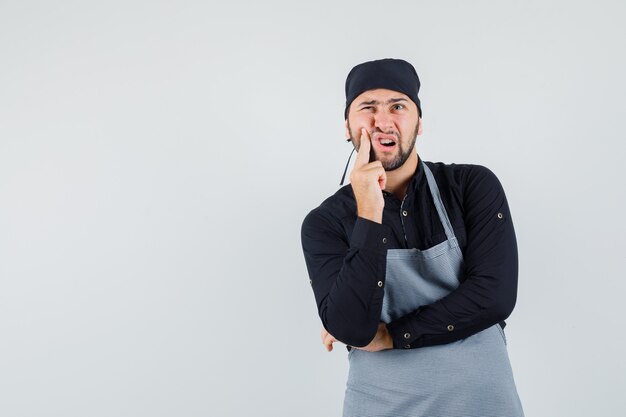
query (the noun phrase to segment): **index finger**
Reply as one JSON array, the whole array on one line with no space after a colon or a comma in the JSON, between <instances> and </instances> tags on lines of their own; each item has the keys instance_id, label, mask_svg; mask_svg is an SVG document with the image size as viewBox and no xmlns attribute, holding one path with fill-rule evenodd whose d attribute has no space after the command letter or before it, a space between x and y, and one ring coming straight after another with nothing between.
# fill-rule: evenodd
<instances>
[{"instance_id":1,"label":"index finger","mask_svg":"<svg viewBox=\"0 0 626 417\"><path fill-rule=\"evenodd\" d=\"M369 134L364 127L361 131L360 145L355 162L355 167L363 166L369 163L370 153L370 148L371 146Z\"/></svg>"}]
</instances>

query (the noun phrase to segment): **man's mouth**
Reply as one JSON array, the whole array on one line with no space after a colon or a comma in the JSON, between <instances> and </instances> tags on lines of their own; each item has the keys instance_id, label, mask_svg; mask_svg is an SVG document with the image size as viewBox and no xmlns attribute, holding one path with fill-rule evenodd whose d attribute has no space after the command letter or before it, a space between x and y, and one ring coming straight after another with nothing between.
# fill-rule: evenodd
<instances>
[{"instance_id":1,"label":"man's mouth","mask_svg":"<svg viewBox=\"0 0 626 417\"><path fill-rule=\"evenodd\" d=\"M379 148L385 150L385 151L389 151L394 149L397 143L397 139L396 137L392 135L387 135L381 134L376 137L376 138L374 142L378 145Z\"/></svg>"}]
</instances>

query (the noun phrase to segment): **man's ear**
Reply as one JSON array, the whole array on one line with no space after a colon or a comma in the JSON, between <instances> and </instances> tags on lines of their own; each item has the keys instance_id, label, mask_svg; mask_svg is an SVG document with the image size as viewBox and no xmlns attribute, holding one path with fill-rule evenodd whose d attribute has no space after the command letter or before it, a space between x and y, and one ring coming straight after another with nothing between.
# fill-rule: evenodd
<instances>
[{"instance_id":1,"label":"man's ear","mask_svg":"<svg viewBox=\"0 0 626 417\"><path fill-rule=\"evenodd\" d=\"M345 136L346 140L350 139L350 132L348 127L348 123L347 118L344 125L345 129Z\"/></svg>"},{"instance_id":2,"label":"man's ear","mask_svg":"<svg viewBox=\"0 0 626 417\"><path fill-rule=\"evenodd\" d=\"M418 129L418 133L416 134L421 135L422 133L422 123L423 123L421 118L420 116L418 122L419 124Z\"/></svg>"}]
</instances>

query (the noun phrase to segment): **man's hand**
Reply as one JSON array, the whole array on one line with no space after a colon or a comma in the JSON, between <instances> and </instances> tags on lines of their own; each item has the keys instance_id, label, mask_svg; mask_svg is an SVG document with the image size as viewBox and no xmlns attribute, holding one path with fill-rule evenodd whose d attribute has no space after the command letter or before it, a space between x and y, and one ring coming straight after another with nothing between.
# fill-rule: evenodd
<instances>
[{"instance_id":1,"label":"man's hand","mask_svg":"<svg viewBox=\"0 0 626 417\"><path fill-rule=\"evenodd\" d=\"M367 345L363 347L351 347L354 348L374 352L393 348L393 341L388 331L385 323L381 322L378 327L377 333L371 342ZM327 351L332 351L333 347L333 343L339 341L324 328L322 328L321 334L322 342L326 347Z\"/></svg>"},{"instance_id":2,"label":"man's hand","mask_svg":"<svg viewBox=\"0 0 626 417\"><path fill-rule=\"evenodd\" d=\"M333 347L332 343L338 341L334 336L332 336L323 326L322 329L321 333L322 343L325 345L328 352L332 351Z\"/></svg>"},{"instance_id":3,"label":"man's hand","mask_svg":"<svg viewBox=\"0 0 626 417\"><path fill-rule=\"evenodd\" d=\"M384 322L380 322L378 327L378 331L372 341L367 345L363 347L356 347L359 349L374 352L393 348L393 341Z\"/></svg>"},{"instance_id":4,"label":"man's hand","mask_svg":"<svg viewBox=\"0 0 626 417\"><path fill-rule=\"evenodd\" d=\"M371 143L369 134L366 129L362 129L360 139L359 147L355 163L350 175L350 181L354 193L357 206L357 215L368 219L378 223L382 223L382 215L384 207L384 199L381 190L385 189L387 177L381 161L377 160L369 163Z\"/></svg>"}]
</instances>

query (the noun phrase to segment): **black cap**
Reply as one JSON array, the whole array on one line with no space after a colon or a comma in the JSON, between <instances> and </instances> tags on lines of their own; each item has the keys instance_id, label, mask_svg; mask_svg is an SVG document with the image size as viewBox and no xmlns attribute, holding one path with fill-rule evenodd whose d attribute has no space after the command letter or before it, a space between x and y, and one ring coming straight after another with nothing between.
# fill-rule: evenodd
<instances>
[{"instance_id":1,"label":"black cap","mask_svg":"<svg viewBox=\"0 0 626 417\"><path fill-rule=\"evenodd\" d=\"M345 85L346 103L344 114L346 120L351 102L358 96L365 91L380 88L388 89L400 92L406 95L417 105L419 112L419 116L422 117L422 111L418 94L420 87L420 80L414 67L409 63L401 59L387 58L383 59L365 62L353 67L347 77Z\"/></svg>"}]
</instances>

